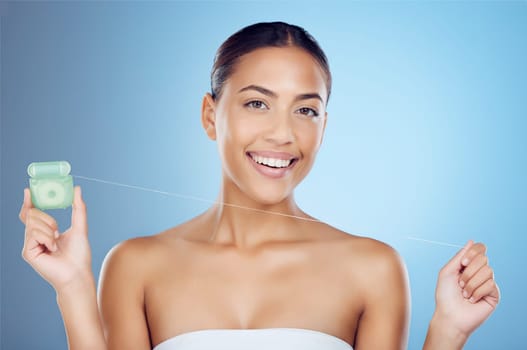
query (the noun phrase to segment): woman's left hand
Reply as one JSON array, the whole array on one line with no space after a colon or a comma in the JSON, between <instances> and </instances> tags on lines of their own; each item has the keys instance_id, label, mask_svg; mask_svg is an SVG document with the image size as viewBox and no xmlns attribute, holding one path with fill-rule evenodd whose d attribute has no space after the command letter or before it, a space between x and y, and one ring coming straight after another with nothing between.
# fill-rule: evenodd
<instances>
[{"instance_id":1,"label":"woman's left hand","mask_svg":"<svg viewBox=\"0 0 527 350\"><path fill-rule=\"evenodd\" d=\"M440 271L436 291L436 310L434 316L437 322L450 329L446 331L461 335L466 338L490 316L495 309L500 299L499 289L494 279L494 273L489 264L485 245L481 243L474 243L470 240L462 250L457 253Z\"/></svg>"}]
</instances>

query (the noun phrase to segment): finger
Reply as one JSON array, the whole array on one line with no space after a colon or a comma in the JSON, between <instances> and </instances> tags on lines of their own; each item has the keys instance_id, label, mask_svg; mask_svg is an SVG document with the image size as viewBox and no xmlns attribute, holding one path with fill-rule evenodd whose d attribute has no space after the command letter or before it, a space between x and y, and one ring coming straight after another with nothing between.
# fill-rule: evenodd
<instances>
[{"instance_id":1,"label":"finger","mask_svg":"<svg viewBox=\"0 0 527 350\"><path fill-rule=\"evenodd\" d=\"M27 213L29 209L33 208L33 207L31 199L30 190L27 188L25 188L24 191L23 203L19 214L19 218L24 225L26 223Z\"/></svg>"},{"instance_id":2,"label":"finger","mask_svg":"<svg viewBox=\"0 0 527 350\"><path fill-rule=\"evenodd\" d=\"M43 246L49 251L54 252L57 250L57 247L54 236L48 234L48 233L36 229L32 229L29 233L23 249L23 256L27 261L39 254L35 254L34 249Z\"/></svg>"},{"instance_id":3,"label":"finger","mask_svg":"<svg viewBox=\"0 0 527 350\"><path fill-rule=\"evenodd\" d=\"M472 246L474 244L472 240L469 240L461 250L448 262L447 263L442 269L440 273L440 274L445 275L455 274L459 273L460 269L462 268L462 264L461 263L462 259L466 253Z\"/></svg>"},{"instance_id":4,"label":"finger","mask_svg":"<svg viewBox=\"0 0 527 350\"><path fill-rule=\"evenodd\" d=\"M466 253L463 257L462 260L462 265L464 266L468 266L474 257L475 257L480 254L486 254L487 249L485 245L481 243L475 243Z\"/></svg>"},{"instance_id":5,"label":"finger","mask_svg":"<svg viewBox=\"0 0 527 350\"><path fill-rule=\"evenodd\" d=\"M488 258L486 255L480 254L476 256L475 256L469 264L470 265L466 266L461 274L459 282L461 286L463 286L467 284L467 283L483 266L488 265Z\"/></svg>"},{"instance_id":6,"label":"finger","mask_svg":"<svg viewBox=\"0 0 527 350\"><path fill-rule=\"evenodd\" d=\"M26 231L30 232L33 230L39 230L51 236L56 237L55 232L57 232L55 228L49 225L43 221L36 219L29 219L28 223L29 223L26 227Z\"/></svg>"},{"instance_id":7,"label":"finger","mask_svg":"<svg viewBox=\"0 0 527 350\"><path fill-rule=\"evenodd\" d=\"M463 291L463 295L465 298L469 298L474 294L472 293L488 280L494 278L494 274L492 268L486 264L485 266L481 267L479 271L471 278L466 282Z\"/></svg>"},{"instance_id":8,"label":"finger","mask_svg":"<svg viewBox=\"0 0 527 350\"><path fill-rule=\"evenodd\" d=\"M36 223L37 222L41 222L50 227L51 230L56 231L58 230L58 225L56 221L53 217L46 213L36 208L31 208L26 215L26 226L32 225Z\"/></svg>"},{"instance_id":9,"label":"finger","mask_svg":"<svg viewBox=\"0 0 527 350\"><path fill-rule=\"evenodd\" d=\"M496 306L499 301L500 294L499 289L494 279L488 279L485 283L480 286L474 291L472 297L468 300L473 303L476 303L482 299L486 301L494 307Z\"/></svg>"},{"instance_id":10,"label":"finger","mask_svg":"<svg viewBox=\"0 0 527 350\"><path fill-rule=\"evenodd\" d=\"M82 192L80 187L76 186L74 190L74 198L72 206L72 227L80 230L85 233L87 233L87 219L86 206L82 198Z\"/></svg>"}]
</instances>

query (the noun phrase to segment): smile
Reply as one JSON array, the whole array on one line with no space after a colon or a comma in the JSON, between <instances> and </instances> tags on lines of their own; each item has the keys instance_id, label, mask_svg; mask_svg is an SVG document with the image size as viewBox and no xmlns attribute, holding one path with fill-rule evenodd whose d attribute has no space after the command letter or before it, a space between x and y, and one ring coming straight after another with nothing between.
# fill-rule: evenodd
<instances>
[{"instance_id":1,"label":"smile","mask_svg":"<svg viewBox=\"0 0 527 350\"><path fill-rule=\"evenodd\" d=\"M290 154L285 153L269 152L247 152L247 157L253 162L251 162L260 173L268 177L275 178L279 178L285 176L294 165L298 159Z\"/></svg>"},{"instance_id":2,"label":"smile","mask_svg":"<svg viewBox=\"0 0 527 350\"><path fill-rule=\"evenodd\" d=\"M285 168L289 166L293 161L295 159L283 159L264 157L256 155L250 154L251 157L256 163L264 165L269 167L276 168Z\"/></svg>"}]
</instances>

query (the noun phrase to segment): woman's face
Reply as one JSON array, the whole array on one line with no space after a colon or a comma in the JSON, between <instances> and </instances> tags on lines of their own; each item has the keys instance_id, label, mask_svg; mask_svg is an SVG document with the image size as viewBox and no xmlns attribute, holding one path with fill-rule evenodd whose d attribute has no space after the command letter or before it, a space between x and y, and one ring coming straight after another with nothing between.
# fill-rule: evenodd
<instances>
[{"instance_id":1,"label":"woman's face","mask_svg":"<svg viewBox=\"0 0 527 350\"><path fill-rule=\"evenodd\" d=\"M258 202L264 204L278 203L293 193L294 188L307 174L312 166L321 143L326 121L326 109L327 89L323 72L313 57L302 49L294 47L285 48L261 48L243 56L236 65L233 72L224 85L220 98L215 101L208 95L204 98L203 111L203 123L208 135L217 141L223 169L224 185L233 186Z\"/></svg>"}]
</instances>

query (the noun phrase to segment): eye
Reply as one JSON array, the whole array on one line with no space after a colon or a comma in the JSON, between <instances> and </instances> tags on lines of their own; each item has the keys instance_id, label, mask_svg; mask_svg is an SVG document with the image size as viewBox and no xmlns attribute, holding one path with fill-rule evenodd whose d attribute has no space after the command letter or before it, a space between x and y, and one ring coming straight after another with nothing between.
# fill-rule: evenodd
<instances>
[{"instance_id":1,"label":"eye","mask_svg":"<svg viewBox=\"0 0 527 350\"><path fill-rule=\"evenodd\" d=\"M319 115L319 113L315 110L311 108L307 107L302 107L297 110L297 112L308 117L318 117Z\"/></svg>"},{"instance_id":2,"label":"eye","mask_svg":"<svg viewBox=\"0 0 527 350\"><path fill-rule=\"evenodd\" d=\"M262 101L258 100L252 100L254 101L250 101L244 104L244 106L249 108L251 109L255 109L259 110L268 109L267 105Z\"/></svg>"}]
</instances>

